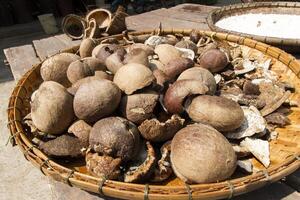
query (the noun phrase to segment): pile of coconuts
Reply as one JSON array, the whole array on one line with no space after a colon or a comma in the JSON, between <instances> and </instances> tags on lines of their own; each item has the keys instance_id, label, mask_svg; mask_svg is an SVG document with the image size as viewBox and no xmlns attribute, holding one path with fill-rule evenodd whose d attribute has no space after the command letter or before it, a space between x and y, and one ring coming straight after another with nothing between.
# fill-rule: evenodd
<instances>
[{"instance_id":1,"label":"pile of coconuts","mask_svg":"<svg viewBox=\"0 0 300 200\"><path fill-rule=\"evenodd\" d=\"M189 183L209 183L229 179L236 169L238 156L233 144L236 138L228 140L226 134L240 129L246 118L242 106L255 106L259 109L263 109L267 102L259 102L260 88L243 74L235 74L235 66L232 60L242 56L227 43L212 40L193 30L189 36L178 35L149 35L145 37L136 36L128 40L104 40L100 44L89 38L83 40L77 54L69 53L59 53L45 60L41 65L40 72L43 82L31 97L31 113L23 119L30 127L36 143L43 152L53 159L84 159L88 173L94 176L115 180L140 183L165 181L175 175L183 181ZM233 98L234 94L242 95L244 102Z\"/></svg>"}]
</instances>

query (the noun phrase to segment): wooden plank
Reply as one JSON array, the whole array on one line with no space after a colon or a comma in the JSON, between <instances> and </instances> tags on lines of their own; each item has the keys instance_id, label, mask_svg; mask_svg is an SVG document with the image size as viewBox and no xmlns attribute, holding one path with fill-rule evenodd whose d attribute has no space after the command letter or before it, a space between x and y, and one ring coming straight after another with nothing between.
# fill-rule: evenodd
<instances>
[{"instance_id":1,"label":"wooden plank","mask_svg":"<svg viewBox=\"0 0 300 200\"><path fill-rule=\"evenodd\" d=\"M145 13L128 17L126 18L126 22L128 29L133 30L138 30L153 29L158 27L161 21L163 28L178 28L197 29L210 30L206 23L206 17L209 12L217 7L210 6L206 6L194 4L183 4L167 9L164 8Z\"/></svg>"},{"instance_id":2,"label":"wooden plank","mask_svg":"<svg viewBox=\"0 0 300 200\"><path fill-rule=\"evenodd\" d=\"M169 8L169 10L182 10L190 13L193 12L200 13L204 13L208 14L211 10L218 8L217 6L211 6L195 4L191 4L185 3L187 4L182 4Z\"/></svg>"},{"instance_id":3,"label":"wooden plank","mask_svg":"<svg viewBox=\"0 0 300 200\"><path fill-rule=\"evenodd\" d=\"M206 19L207 15L206 13L197 13L195 12L191 13L187 13L186 11L170 9L157 9L159 10L155 10L148 13L146 14L151 14L159 16L163 16L175 19L183 20L187 21L203 23L206 23Z\"/></svg>"},{"instance_id":4,"label":"wooden plank","mask_svg":"<svg viewBox=\"0 0 300 200\"><path fill-rule=\"evenodd\" d=\"M54 55L55 54L60 50L65 48L66 46L65 44L58 39L54 37L50 37L48 38L47 38L39 40L33 40L33 44L37 54L40 59L43 60L50 56Z\"/></svg>"},{"instance_id":5,"label":"wooden plank","mask_svg":"<svg viewBox=\"0 0 300 200\"><path fill-rule=\"evenodd\" d=\"M76 46L80 44L81 42L81 40L73 40L65 34L58 34L60 35L55 35L54 37L61 41L68 47Z\"/></svg>"},{"instance_id":6,"label":"wooden plank","mask_svg":"<svg viewBox=\"0 0 300 200\"><path fill-rule=\"evenodd\" d=\"M159 23L161 22L163 28L168 28L189 29L197 29L210 30L205 22L202 23L183 20L171 18L166 16L159 16L151 14L145 13L147 14L143 14L127 17L126 20L127 28L130 30L142 31L143 30L150 29L154 29L159 27Z\"/></svg>"},{"instance_id":7,"label":"wooden plank","mask_svg":"<svg viewBox=\"0 0 300 200\"><path fill-rule=\"evenodd\" d=\"M207 6L195 4L182 4L177 6L167 9L164 8L155 10L147 13L149 13L154 14L160 16L164 16L176 19L184 20L189 21L202 23L206 23L206 19L209 12L218 7L211 6Z\"/></svg>"},{"instance_id":8,"label":"wooden plank","mask_svg":"<svg viewBox=\"0 0 300 200\"><path fill-rule=\"evenodd\" d=\"M64 49L66 49L79 44L80 42L80 40L75 40L73 41L63 34L55 36L39 40L33 40L33 44L37 53L38 57L42 60L46 59L46 58L55 54Z\"/></svg>"},{"instance_id":9,"label":"wooden plank","mask_svg":"<svg viewBox=\"0 0 300 200\"><path fill-rule=\"evenodd\" d=\"M9 62L15 80L16 80L20 79L25 72L29 70L32 66L32 65L36 64L40 62L40 60L36 55L36 54L32 45L25 45L23 46L15 47L4 49L4 53L8 62Z\"/></svg>"}]
</instances>

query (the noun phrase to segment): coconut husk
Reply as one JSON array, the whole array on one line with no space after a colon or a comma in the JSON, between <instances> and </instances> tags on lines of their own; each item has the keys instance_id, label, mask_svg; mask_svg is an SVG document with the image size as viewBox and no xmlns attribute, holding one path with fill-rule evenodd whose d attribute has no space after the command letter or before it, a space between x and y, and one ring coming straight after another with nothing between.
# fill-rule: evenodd
<instances>
[{"instance_id":1,"label":"coconut husk","mask_svg":"<svg viewBox=\"0 0 300 200\"><path fill-rule=\"evenodd\" d=\"M87 26L87 24L86 20L81 17L77 15L71 14L69 14L63 18L62 25L62 29L64 33L68 36L73 39L82 39L84 36L85 30Z\"/></svg>"},{"instance_id":2,"label":"coconut husk","mask_svg":"<svg viewBox=\"0 0 300 200\"><path fill-rule=\"evenodd\" d=\"M97 24L95 19L93 18L91 18L88 22L87 27L84 31L84 38L99 38L101 35L101 30L100 30L98 25Z\"/></svg>"},{"instance_id":3,"label":"coconut husk","mask_svg":"<svg viewBox=\"0 0 300 200\"><path fill-rule=\"evenodd\" d=\"M85 18L88 23L91 19L95 19L97 25L100 30L106 30L109 25L110 25L112 17L112 15L110 11L105 9L99 8L100 9L95 9L91 11L87 14Z\"/></svg>"},{"instance_id":4,"label":"coconut husk","mask_svg":"<svg viewBox=\"0 0 300 200\"><path fill-rule=\"evenodd\" d=\"M125 30L127 29L125 21L125 19L128 15L125 11L125 9L121 6L119 6L117 10L114 14L112 18L110 23L105 32L109 34L110 35L121 33Z\"/></svg>"}]
</instances>

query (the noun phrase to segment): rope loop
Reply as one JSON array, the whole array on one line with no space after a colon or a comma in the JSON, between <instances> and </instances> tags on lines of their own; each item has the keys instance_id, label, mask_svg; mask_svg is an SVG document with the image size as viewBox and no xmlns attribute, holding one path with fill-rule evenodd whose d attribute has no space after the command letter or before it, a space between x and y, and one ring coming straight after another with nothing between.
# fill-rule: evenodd
<instances>
[{"instance_id":1,"label":"rope loop","mask_svg":"<svg viewBox=\"0 0 300 200\"><path fill-rule=\"evenodd\" d=\"M70 181L71 180L69 180L74 173L74 170L71 170L68 175L66 179L66 183L67 182L69 186L73 187L73 186Z\"/></svg>"},{"instance_id":2,"label":"rope loop","mask_svg":"<svg viewBox=\"0 0 300 200\"><path fill-rule=\"evenodd\" d=\"M193 200L192 195L192 190L189 184L185 183L186 188L188 193L188 198L189 200Z\"/></svg>"},{"instance_id":3,"label":"rope loop","mask_svg":"<svg viewBox=\"0 0 300 200\"><path fill-rule=\"evenodd\" d=\"M100 195L104 196L103 189L103 187L105 183L107 180L107 179L104 175L99 183L98 191Z\"/></svg>"},{"instance_id":4,"label":"rope loop","mask_svg":"<svg viewBox=\"0 0 300 200\"><path fill-rule=\"evenodd\" d=\"M50 160L48 157L47 159L43 161L39 168L41 172L45 175L46 175L44 172L42 168L47 162L48 165Z\"/></svg>"},{"instance_id":5,"label":"rope loop","mask_svg":"<svg viewBox=\"0 0 300 200\"><path fill-rule=\"evenodd\" d=\"M18 131L16 132L9 136L9 137L5 145L7 146L10 141L13 145L14 147L15 141L15 137L22 132Z\"/></svg>"},{"instance_id":6,"label":"rope loop","mask_svg":"<svg viewBox=\"0 0 300 200\"><path fill-rule=\"evenodd\" d=\"M26 160L28 160L27 155L28 155L30 150L31 150L35 147L33 144L32 146L26 149L23 153L24 156Z\"/></svg>"},{"instance_id":7,"label":"rope loop","mask_svg":"<svg viewBox=\"0 0 300 200\"><path fill-rule=\"evenodd\" d=\"M144 195L144 200L149 200L149 185L147 184L145 184Z\"/></svg>"},{"instance_id":8,"label":"rope loop","mask_svg":"<svg viewBox=\"0 0 300 200\"><path fill-rule=\"evenodd\" d=\"M230 193L227 199L231 199L233 196L234 192L234 188L233 184L229 181L227 181L228 186L230 191Z\"/></svg>"}]
</instances>

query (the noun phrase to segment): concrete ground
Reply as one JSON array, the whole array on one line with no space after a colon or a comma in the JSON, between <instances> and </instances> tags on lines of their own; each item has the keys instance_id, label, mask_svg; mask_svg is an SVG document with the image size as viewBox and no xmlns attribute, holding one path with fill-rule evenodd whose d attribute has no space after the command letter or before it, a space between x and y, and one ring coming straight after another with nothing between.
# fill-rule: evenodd
<instances>
[{"instance_id":1,"label":"concrete ground","mask_svg":"<svg viewBox=\"0 0 300 200\"><path fill-rule=\"evenodd\" d=\"M2 130L0 134L0 200L70 200L68 199L79 200L83 199L88 200L100 200L101 198L75 188L71 188L65 184L53 182L46 177L36 168L29 162L25 159L23 155L17 147L12 147L10 144L6 145L7 140L9 136L9 132L6 126L7 122L7 116L6 111L9 97L12 90L15 85L9 66L5 65L5 58L3 53L3 49L8 47L21 45L30 43L34 39L38 39L46 36L41 32L34 32L26 35L0 38L0 119L0 130ZM280 182L278 182L259 190L232 199L241 200L263 199L266 200L277 200L281 199L288 200L293 200L300 199L300 194L288 186ZM223 5L229 2L225 1L219 1L217 5Z\"/></svg>"}]
</instances>

